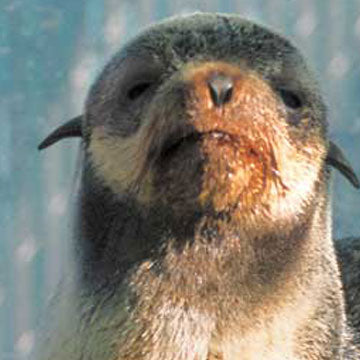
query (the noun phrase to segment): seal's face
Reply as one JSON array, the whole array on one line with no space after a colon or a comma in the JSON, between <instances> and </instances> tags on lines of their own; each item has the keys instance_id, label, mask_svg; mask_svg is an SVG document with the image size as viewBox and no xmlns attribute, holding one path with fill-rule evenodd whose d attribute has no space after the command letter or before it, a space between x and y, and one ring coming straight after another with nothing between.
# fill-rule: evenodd
<instances>
[{"instance_id":1,"label":"seal's face","mask_svg":"<svg viewBox=\"0 0 360 360\"><path fill-rule=\"evenodd\" d=\"M193 17L160 24L138 38L113 60L93 88L88 101L85 128L88 132L88 152L101 178L116 193L132 192L144 204L151 206L165 205L176 212L203 211L217 215L227 215L238 220L281 219L299 215L312 200L311 195L320 178L324 175L324 163L326 152L324 107L300 55L288 42L267 30L241 20L216 16L207 23L196 24ZM225 43L215 25L226 22L233 33L232 43ZM192 29L192 33L176 32L178 23L190 22L181 29ZM153 48L149 42L161 34L160 48ZM198 40L199 44L190 46L188 41Z\"/></svg>"},{"instance_id":2,"label":"seal's face","mask_svg":"<svg viewBox=\"0 0 360 360\"><path fill-rule=\"evenodd\" d=\"M126 48L113 60L92 89L87 106L88 151L100 177L115 193L134 192L140 201L151 206L165 205L177 212L208 211L217 214L229 214L234 218L266 216L279 219L299 213L308 202L319 177L323 176L323 161L326 155L324 110L301 56L288 42L267 30L241 20L216 16L196 25L193 17L167 22L147 31ZM227 23L233 35L231 44L227 35L225 41L216 27ZM192 30L191 33L182 31L176 32L178 28ZM157 38L157 48L150 42Z\"/></svg>"}]
</instances>

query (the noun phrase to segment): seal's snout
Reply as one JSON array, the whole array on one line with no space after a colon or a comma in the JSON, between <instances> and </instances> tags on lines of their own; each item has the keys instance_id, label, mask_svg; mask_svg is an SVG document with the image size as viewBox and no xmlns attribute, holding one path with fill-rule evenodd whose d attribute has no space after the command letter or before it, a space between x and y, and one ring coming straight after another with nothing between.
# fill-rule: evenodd
<instances>
[{"instance_id":1,"label":"seal's snout","mask_svg":"<svg viewBox=\"0 0 360 360\"><path fill-rule=\"evenodd\" d=\"M225 75L216 73L216 74L212 76L208 81L208 85L210 93L210 95L215 106L220 106L227 103L231 100L233 91L233 84L234 86L233 79L229 76Z\"/></svg>"}]
</instances>

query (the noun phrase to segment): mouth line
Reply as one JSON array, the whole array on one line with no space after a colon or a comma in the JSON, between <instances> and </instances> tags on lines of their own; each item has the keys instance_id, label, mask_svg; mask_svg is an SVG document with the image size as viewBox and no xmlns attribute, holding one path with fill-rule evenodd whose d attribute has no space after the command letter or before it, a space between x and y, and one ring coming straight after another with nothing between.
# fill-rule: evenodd
<instances>
[{"instance_id":1,"label":"mouth line","mask_svg":"<svg viewBox=\"0 0 360 360\"><path fill-rule=\"evenodd\" d=\"M170 156L178 150L182 145L186 143L188 144L192 144L197 142L206 136L208 136L214 139L223 141L228 142L235 141L234 136L226 132L218 130L212 130L205 132L200 132L194 131L184 134L181 136L177 135L171 136L165 141L161 151L161 157L164 158Z\"/></svg>"}]
</instances>

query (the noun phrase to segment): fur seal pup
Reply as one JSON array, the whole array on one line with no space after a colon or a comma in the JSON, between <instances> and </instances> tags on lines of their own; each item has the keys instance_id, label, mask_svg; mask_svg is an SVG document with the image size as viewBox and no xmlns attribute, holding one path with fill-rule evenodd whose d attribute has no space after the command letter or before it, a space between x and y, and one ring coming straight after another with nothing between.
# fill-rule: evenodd
<instances>
[{"instance_id":1,"label":"fur seal pup","mask_svg":"<svg viewBox=\"0 0 360 360\"><path fill-rule=\"evenodd\" d=\"M339 148L328 140L326 109L316 82L299 51L287 40L267 29L234 15L214 14L194 14L189 16L173 18L152 26L122 48L104 69L90 91L83 114L56 130L39 147L44 148L65 137L81 135L84 155L76 244L77 273L73 283L60 297L53 323L59 324L51 331L41 359L192 360L359 359L346 320L340 277L332 238L329 204L329 166L336 167L358 188L360 183Z\"/></svg>"}]
</instances>

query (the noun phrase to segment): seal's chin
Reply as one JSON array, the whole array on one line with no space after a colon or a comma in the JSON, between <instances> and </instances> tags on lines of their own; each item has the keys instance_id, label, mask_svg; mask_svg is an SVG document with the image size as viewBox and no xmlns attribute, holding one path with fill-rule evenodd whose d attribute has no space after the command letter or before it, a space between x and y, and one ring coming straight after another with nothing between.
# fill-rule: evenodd
<instances>
[{"instance_id":1,"label":"seal's chin","mask_svg":"<svg viewBox=\"0 0 360 360\"><path fill-rule=\"evenodd\" d=\"M235 210L252 211L257 204L265 204L272 186L281 183L273 148L269 142L261 139L254 140L247 137L220 130L213 130L205 132L191 131L178 135L171 136L165 141L157 163L155 181L156 193L160 193L160 198L173 208L185 210L191 208L211 210L217 213L230 213Z\"/></svg>"},{"instance_id":2,"label":"seal's chin","mask_svg":"<svg viewBox=\"0 0 360 360\"><path fill-rule=\"evenodd\" d=\"M203 144L203 150L206 160L204 164L204 172L202 190L199 199L202 204L211 204L212 208L217 212L224 212L230 211L234 208L251 209L256 202L264 201L267 191L272 180L272 164L271 157L268 153L271 149L264 149L264 146L258 146L248 139L244 137L230 135L226 137L205 137Z\"/></svg>"}]
</instances>

